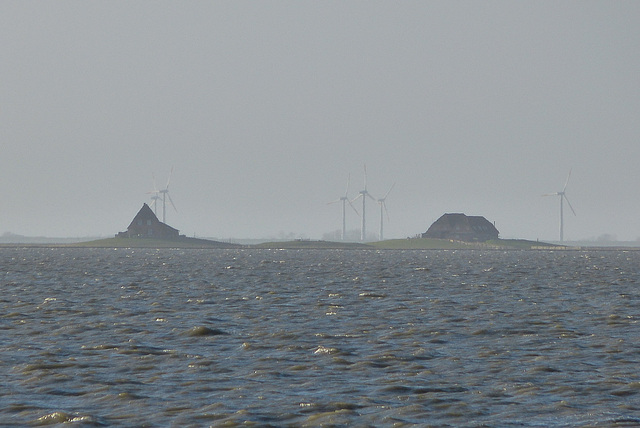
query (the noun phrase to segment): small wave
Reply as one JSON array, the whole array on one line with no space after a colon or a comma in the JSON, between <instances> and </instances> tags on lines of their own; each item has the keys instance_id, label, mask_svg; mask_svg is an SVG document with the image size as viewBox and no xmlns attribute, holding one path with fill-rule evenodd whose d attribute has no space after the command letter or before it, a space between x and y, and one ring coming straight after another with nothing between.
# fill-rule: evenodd
<instances>
[{"instance_id":1,"label":"small wave","mask_svg":"<svg viewBox=\"0 0 640 428\"><path fill-rule=\"evenodd\" d=\"M57 411L52 413L45 415L39 418L33 422L33 425L38 426L44 426L65 423L69 423L73 424L78 423L87 424L96 426L103 425L94 418L90 416L86 416L73 415L65 412Z\"/></svg>"},{"instance_id":2,"label":"small wave","mask_svg":"<svg viewBox=\"0 0 640 428\"><path fill-rule=\"evenodd\" d=\"M339 352L340 351L336 348L331 348L322 346L318 346L314 351L313 353L316 354L335 354Z\"/></svg>"},{"instance_id":3,"label":"small wave","mask_svg":"<svg viewBox=\"0 0 640 428\"><path fill-rule=\"evenodd\" d=\"M196 326L187 331L187 336L194 337L208 336L225 335L230 334L220 329L211 328L204 326Z\"/></svg>"},{"instance_id":4,"label":"small wave","mask_svg":"<svg viewBox=\"0 0 640 428\"><path fill-rule=\"evenodd\" d=\"M386 294L380 293L366 292L364 292L359 294L359 297L376 298L386 298L387 296Z\"/></svg>"}]
</instances>

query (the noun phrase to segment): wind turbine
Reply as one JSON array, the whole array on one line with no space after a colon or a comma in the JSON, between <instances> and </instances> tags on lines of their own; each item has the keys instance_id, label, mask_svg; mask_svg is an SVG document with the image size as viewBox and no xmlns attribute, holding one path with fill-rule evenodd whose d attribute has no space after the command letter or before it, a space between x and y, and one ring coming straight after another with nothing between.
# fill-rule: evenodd
<instances>
[{"instance_id":1,"label":"wind turbine","mask_svg":"<svg viewBox=\"0 0 640 428\"><path fill-rule=\"evenodd\" d=\"M157 201L162 198L159 195L160 192L157 189L156 181L155 176L156 175L152 174L153 180L153 190L149 192L147 192L147 194L151 194L154 196L151 196L152 201L151 205L153 206L154 213L157 217Z\"/></svg>"},{"instance_id":2,"label":"wind turbine","mask_svg":"<svg viewBox=\"0 0 640 428\"><path fill-rule=\"evenodd\" d=\"M157 191L158 194L162 194L162 222L165 223L166 217L166 199L168 198L175 211L177 212L177 209L174 204L169 194L169 186L171 179L173 171L173 167L172 166L165 188Z\"/></svg>"},{"instance_id":3,"label":"wind turbine","mask_svg":"<svg viewBox=\"0 0 640 428\"><path fill-rule=\"evenodd\" d=\"M361 228L361 241L365 241L366 237L366 216L365 218L366 198L368 197L375 201L375 199L367 190L367 183L366 165L364 165L364 189L360 191L358 196L351 201L352 202L358 199L358 198L362 198L362 205Z\"/></svg>"},{"instance_id":4,"label":"wind turbine","mask_svg":"<svg viewBox=\"0 0 640 428\"><path fill-rule=\"evenodd\" d=\"M350 180L350 175L349 173L347 185L344 195L338 199L327 204L331 204L339 202L342 202L342 230L341 239L344 241L346 238L346 203L348 202L352 209L359 215L359 214L347 196L349 188Z\"/></svg>"},{"instance_id":5,"label":"wind turbine","mask_svg":"<svg viewBox=\"0 0 640 428\"><path fill-rule=\"evenodd\" d=\"M563 202L565 199L574 215L576 215L575 211L571 205L566 195L565 191L568 184L571 173L571 168L562 191L543 195L544 196L560 196L560 221L559 228L560 238L560 242L563 242L563 237L564 239L563 232L564 225L563 212Z\"/></svg>"},{"instance_id":6,"label":"wind turbine","mask_svg":"<svg viewBox=\"0 0 640 428\"><path fill-rule=\"evenodd\" d=\"M380 225L379 240L382 241L383 239L383 231L384 213L386 213L388 219L388 213L386 205L386 199L389 194L395 185L395 183L394 182L383 198L378 199L378 203L380 206Z\"/></svg>"}]
</instances>

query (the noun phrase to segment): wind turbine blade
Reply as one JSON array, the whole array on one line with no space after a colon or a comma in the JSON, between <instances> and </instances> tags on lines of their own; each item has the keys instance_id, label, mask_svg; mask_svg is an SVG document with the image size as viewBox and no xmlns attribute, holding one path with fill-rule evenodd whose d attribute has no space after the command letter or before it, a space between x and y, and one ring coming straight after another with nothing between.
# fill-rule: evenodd
<instances>
[{"instance_id":1,"label":"wind turbine blade","mask_svg":"<svg viewBox=\"0 0 640 428\"><path fill-rule=\"evenodd\" d=\"M331 201L327 203L327 205L334 204L339 202L343 199L336 199L338 200Z\"/></svg>"},{"instance_id":2,"label":"wind turbine blade","mask_svg":"<svg viewBox=\"0 0 640 428\"><path fill-rule=\"evenodd\" d=\"M364 188L365 192L367 188L367 175L366 164L364 164Z\"/></svg>"},{"instance_id":3,"label":"wind turbine blade","mask_svg":"<svg viewBox=\"0 0 640 428\"><path fill-rule=\"evenodd\" d=\"M376 200L372 195L367 192L366 195L367 196L374 201L376 201Z\"/></svg>"},{"instance_id":4,"label":"wind turbine blade","mask_svg":"<svg viewBox=\"0 0 640 428\"><path fill-rule=\"evenodd\" d=\"M170 172L165 189L168 189L169 187L170 182L172 177L173 171L174 168L172 167L170 171Z\"/></svg>"},{"instance_id":5,"label":"wind turbine blade","mask_svg":"<svg viewBox=\"0 0 640 428\"><path fill-rule=\"evenodd\" d=\"M564 192L568 184L571 174L571 170L572 172L571 168L569 172L564 186L562 192Z\"/></svg>"},{"instance_id":6,"label":"wind turbine blade","mask_svg":"<svg viewBox=\"0 0 640 428\"><path fill-rule=\"evenodd\" d=\"M349 172L348 179L346 189L344 195L346 199L348 192L350 184L350 174Z\"/></svg>"},{"instance_id":7,"label":"wind turbine blade","mask_svg":"<svg viewBox=\"0 0 640 428\"><path fill-rule=\"evenodd\" d=\"M395 181L390 188L384 196L385 197L381 198L383 201L386 200L386 199L388 195L394 187L395 185Z\"/></svg>"},{"instance_id":8,"label":"wind turbine blade","mask_svg":"<svg viewBox=\"0 0 640 428\"><path fill-rule=\"evenodd\" d=\"M349 204L354 211L358 216L360 216L359 212L357 210L354 205L353 205L351 201L347 201L349 202Z\"/></svg>"},{"instance_id":9,"label":"wind turbine blade","mask_svg":"<svg viewBox=\"0 0 640 428\"><path fill-rule=\"evenodd\" d=\"M557 196L561 194L557 192L555 193L545 194L541 195L542 197L551 196Z\"/></svg>"},{"instance_id":10,"label":"wind turbine blade","mask_svg":"<svg viewBox=\"0 0 640 428\"><path fill-rule=\"evenodd\" d=\"M157 188L156 179L154 174L152 172L153 184L153 188L154 190L152 191L156 192L158 191Z\"/></svg>"},{"instance_id":11,"label":"wind turbine blade","mask_svg":"<svg viewBox=\"0 0 640 428\"><path fill-rule=\"evenodd\" d=\"M384 200L382 200L381 203L382 207L383 207L386 214L386 215L388 221L390 220L389 215L386 204Z\"/></svg>"},{"instance_id":12,"label":"wind turbine blade","mask_svg":"<svg viewBox=\"0 0 640 428\"><path fill-rule=\"evenodd\" d=\"M562 197L564 197L565 200L569 206L575 216L577 216L577 215L574 209L566 196L566 195L563 194Z\"/></svg>"},{"instance_id":13,"label":"wind turbine blade","mask_svg":"<svg viewBox=\"0 0 640 428\"><path fill-rule=\"evenodd\" d=\"M171 204L176 212L177 212L177 209L174 204L169 193L167 191L167 196Z\"/></svg>"},{"instance_id":14,"label":"wind turbine blade","mask_svg":"<svg viewBox=\"0 0 640 428\"><path fill-rule=\"evenodd\" d=\"M354 202L359 199L359 198L363 196L363 195L361 192L360 194L348 202L350 202L350 203Z\"/></svg>"}]
</instances>

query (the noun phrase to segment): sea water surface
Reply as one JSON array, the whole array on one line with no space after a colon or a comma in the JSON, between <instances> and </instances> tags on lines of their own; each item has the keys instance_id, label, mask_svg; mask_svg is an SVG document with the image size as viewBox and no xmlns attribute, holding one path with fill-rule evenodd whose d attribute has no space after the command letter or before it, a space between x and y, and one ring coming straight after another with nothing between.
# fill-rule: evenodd
<instances>
[{"instance_id":1,"label":"sea water surface","mask_svg":"<svg viewBox=\"0 0 640 428\"><path fill-rule=\"evenodd\" d=\"M632 426L640 423L640 251L505 251L231 250L19 248L1 248L0 259L0 426L37 426L67 423L79 426L496 426Z\"/></svg>"}]
</instances>

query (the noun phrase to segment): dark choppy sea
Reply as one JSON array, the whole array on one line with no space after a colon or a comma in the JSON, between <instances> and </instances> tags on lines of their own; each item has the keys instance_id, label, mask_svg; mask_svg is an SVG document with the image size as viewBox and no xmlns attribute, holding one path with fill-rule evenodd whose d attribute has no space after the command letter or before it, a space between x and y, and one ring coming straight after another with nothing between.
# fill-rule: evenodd
<instances>
[{"instance_id":1,"label":"dark choppy sea","mask_svg":"<svg viewBox=\"0 0 640 428\"><path fill-rule=\"evenodd\" d=\"M0 426L35 426L68 423L78 426L453 426L632 426L640 423L640 252L606 251L474 251L194 250L2 248L0 254Z\"/></svg>"}]
</instances>

